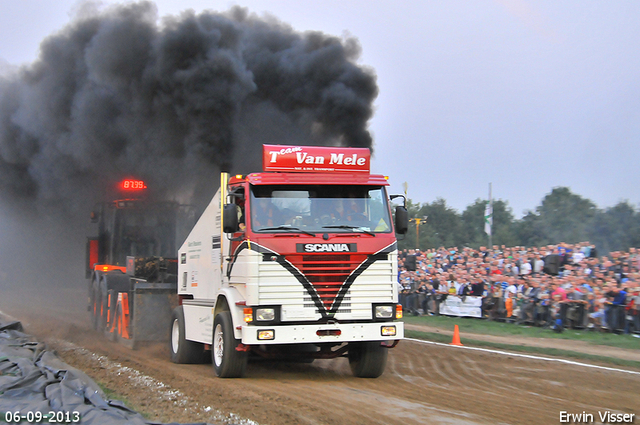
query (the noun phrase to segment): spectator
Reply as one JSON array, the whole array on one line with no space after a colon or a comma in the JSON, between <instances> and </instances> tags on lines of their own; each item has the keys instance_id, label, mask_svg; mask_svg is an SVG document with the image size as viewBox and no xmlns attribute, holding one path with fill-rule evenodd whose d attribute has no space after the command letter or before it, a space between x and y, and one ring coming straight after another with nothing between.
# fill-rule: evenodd
<instances>
[{"instance_id":1,"label":"spectator","mask_svg":"<svg viewBox=\"0 0 640 425\"><path fill-rule=\"evenodd\" d=\"M635 286L630 296L632 300L631 307L628 311L628 314L633 318L631 319L632 323L633 331L640 334L640 286Z\"/></svg>"},{"instance_id":2,"label":"spectator","mask_svg":"<svg viewBox=\"0 0 640 425\"><path fill-rule=\"evenodd\" d=\"M556 299L556 295L558 295L559 296L561 301L563 301L567 298L565 289L560 285L560 281L556 281L556 282L552 284L553 291L551 293L551 297L554 301Z\"/></svg>"},{"instance_id":3,"label":"spectator","mask_svg":"<svg viewBox=\"0 0 640 425\"><path fill-rule=\"evenodd\" d=\"M520 268L520 275L523 276L527 276L531 274L533 269L531 263L532 259L526 259L528 260L522 262Z\"/></svg>"},{"instance_id":4,"label":"spectator","mask_svg":"<svg viewBox=\"0 0 640 425\"><path fill-rule=\"evenodd\" d=\"M553 330L557 332L562 332L564 327L562 315L562 311L563 301L560 294L554 294L549 307L550 320Z\"/></svg>"},{"instance_id":5,"label":"spectator","mask_svg":"<svg viewBox=\"0 0 640 425\"><path fill-rule=\"evenodd\" d=\"M521 313L518 320L522 323L527 322L534 322L534 317L535 309L540 293L540 288L537 280L531 280L527 285L527 286L523 293L523 304L521 308Z\"/></svg>"},{"instance_id":6,"label":"spectator","mask_svg":"<svg viewBox=\"0 0 640 425\"><path fill-rule=\"evenodd\" d=\"M607 329L608 326L606 320L606 304L607 300L605 295L600 289L594 290L594 304L593 313L590 314L591 323L593 324L596 329Z\"/></svg>"},{"instance_id":7,"label":"spectator","mask_svg":"<svg viewBox=\"0 0 640 425\"><path fill-rule=\"evenodd\" d=\"M516 295L518 291L518 287L516 283L514 278L508 278L507 283L508 286L506 287L505 298L508 296L510 298L515 298Z\"/></svg>"},{"instance_id":8,"label":"spectator","mask_svg":"<svg viewBox=\"0 0 640 425\"><path fill-rule=\"evenodd\" d=\"M550 326L550 322L551 314L550 310L551 302L549 293L541 293L539 302L536 306L535 311L536 311L534 323L539 326L542 326L546 327Z\"/></svg>"},{"instance_id":9,"label":"spectator","mask_svg":"<svg viewBox=\"0 0 640 425\"><path fill-rule=\"evenodd\" d=\"M481 278L479 275L475 275L474 278L474 282L471 286L471 294L469 295L476 296L482 296L484 295L485 287L485 283Z\"/></svg>"},{"instance_id":10,"label":"spectator","mask_svg":"<svg viewBox=\"0 0 640 425\"><path fill-rule=\"evenodd\" d=\"M609 290L606 295L608 299L607 305L606 316L610 332L617 333L624 328L625 313L624 306L626 299L626 292L613 283L608 283Z\"/></svg>"},{"instance_id":11,"label":"spectator","mask_svg":"<svg viewBox=\"0 0 640 425\"><path fill-rule=\"evenodd\" d=\"M580 288L580 281L574 280L573 287L567 295L566 303L568 304L567 308L566 317L569 325L572 329L577 325L582 326L584 317L585 305L588 303L587 300L586 290Z\"/></svg>"}]
</instances>

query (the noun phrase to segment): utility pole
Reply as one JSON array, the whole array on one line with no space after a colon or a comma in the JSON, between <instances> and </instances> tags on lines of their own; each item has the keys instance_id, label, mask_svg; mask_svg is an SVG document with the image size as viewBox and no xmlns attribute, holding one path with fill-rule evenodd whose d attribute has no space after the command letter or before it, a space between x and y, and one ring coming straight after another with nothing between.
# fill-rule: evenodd
<instances>
[{"instance_id":1,"label":"utility pole","mask_svg":"<svg viewBox=\"0 0 640 425\"><path fill-rule=\"evenodd\" d=\"M428 216L424 216L421 218L413 218L408 221L417 223L416 224L416 233L417 241L416 240L417 247L415 248L420 249L419 236L419 228L421 223L427 221Z\"/></svg>"},{"instance_id":2,"label":"utility pole","mask_svg":"<svg viewBox=\"0 0 640 425\"><path fill-rule=\"evenodd\" d=\"M486 207L484 217L484 221L485 225L484 229L488 236L489 246L490 250L492 247L492 234L493 214L492 191L492 185L493 184L489 183L489 198Z\"/></svg>"}]
</instances>

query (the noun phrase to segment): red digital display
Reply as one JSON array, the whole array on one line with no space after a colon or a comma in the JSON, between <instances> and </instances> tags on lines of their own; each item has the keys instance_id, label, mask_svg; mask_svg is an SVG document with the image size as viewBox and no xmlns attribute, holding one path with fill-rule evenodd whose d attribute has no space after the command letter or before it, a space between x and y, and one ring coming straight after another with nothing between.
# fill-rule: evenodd
<instances>
[{"instance_id":1,"label":"red digital display","mask_svg":"<svg viewBox=\"0 0 640 425\"><path fill-rule=\"evenodd\" d=\"M122 181L120 187L124 190L137 190L146 189L147 187L144 181L140 180L136 180L129 179Z\"/></svg>"}]
</instances>

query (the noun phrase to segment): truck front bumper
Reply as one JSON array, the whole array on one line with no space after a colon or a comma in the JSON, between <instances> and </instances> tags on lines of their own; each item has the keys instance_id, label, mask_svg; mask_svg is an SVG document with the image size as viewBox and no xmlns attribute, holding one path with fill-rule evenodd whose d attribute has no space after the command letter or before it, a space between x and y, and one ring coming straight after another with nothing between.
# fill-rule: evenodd
<instances>
[{"instance_id":1,"label":"truck front bumper","mask_svg":"<svg viewBox=\"0 0 640 425\"><path fill-rule=\"evenodd\" d=\"M269 344L336 343L363 341L390 341L402 339L404 335L404 322L375 322L373 323L355 323L346 324L342 323L326 324L291 325L263 326L242 326L242 343L246 345Z\"/></svg>"}]
</instances>

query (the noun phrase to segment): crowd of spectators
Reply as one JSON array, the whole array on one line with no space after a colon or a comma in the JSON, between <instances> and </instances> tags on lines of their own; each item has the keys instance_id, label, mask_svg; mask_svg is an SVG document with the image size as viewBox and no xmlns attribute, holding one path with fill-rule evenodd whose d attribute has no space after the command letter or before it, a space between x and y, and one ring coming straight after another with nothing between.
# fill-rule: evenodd
<instances>
[{"instance_id":1,"label":"crowd of spectators","mask_svg":"<svg viewBox=\"0 0 640 425\"><path fill-rule=\"evenodd\" d=\"M406 314L440 314L440 305L449 297L459 297L462 301L468 297L482 297L481 316L487 319L549 327L559 332L566 328L585 328L620 333L640 333L640 250L632 248L624 252L611 252L605 256L598 256L595 246L585 242L577 244L561 244L530 248L497 246L474 249L443 248L424 250L404 250L399 253L399 297Z\"/></svg>"}]
</instances>

